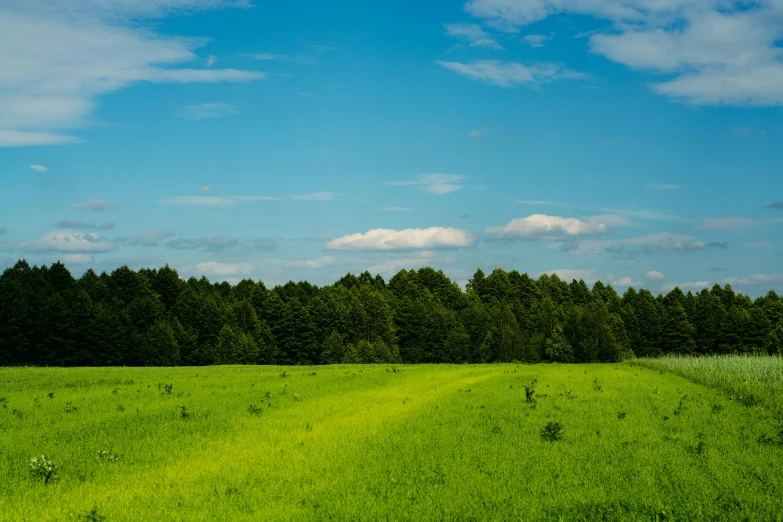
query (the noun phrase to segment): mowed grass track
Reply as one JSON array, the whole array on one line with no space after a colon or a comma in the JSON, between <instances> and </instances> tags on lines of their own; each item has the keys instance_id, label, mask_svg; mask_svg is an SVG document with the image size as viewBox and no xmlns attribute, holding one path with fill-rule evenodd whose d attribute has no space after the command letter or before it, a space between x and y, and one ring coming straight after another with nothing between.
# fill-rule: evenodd
<instances>
[{"instance_id":1,"label":"mowed grass track","mask_svg":"<svg viewBox=\"0 0 783 522\"><path fill-rule=\"evenodd\" d=\"M150 368L40 369L0 368L0 396L8 400L0 410L0 520L79 520L92 511L108 520L491 520L783 520L783 421L767 410L743 406L722 393L670 373L628 365L505 365L461 366L389 366ZM59 468L59 478L48 485L30 476L29 459L44 452ZM543 441L541 431L550 421L562 424L562 440ZM95 454L104 449L120 457L116 462L100 461ZM527 403L524 386L535 380L535 403Z\"/></svg>"}]
</instances>

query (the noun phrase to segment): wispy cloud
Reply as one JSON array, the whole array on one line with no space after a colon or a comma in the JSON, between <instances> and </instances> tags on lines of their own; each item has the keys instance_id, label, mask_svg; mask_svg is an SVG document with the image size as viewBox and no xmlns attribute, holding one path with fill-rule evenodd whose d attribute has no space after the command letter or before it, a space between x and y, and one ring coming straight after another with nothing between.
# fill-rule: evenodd
<instances>
[{"instance_id":1,"label":"wispy cloud","mask_svg":"<svg viewBox=\"0 0 783 522\"><path fill-rule=\"evenodd\" d=\"M55 223L55 227L62 229L97 229L106 230L114 228L114 222L108 221L97 224L90 222L86 222L79 220L62 220Z\"/></svg>"},{"instance_id":2,"label":"wispy cloud","mask_svg":"<svg viewBox=\"0 0 783 522\"><path fill-rule=\"evenodd\" d=\"M211 192L211 190L212 190L210 186L206 186L206 185L201 187L200 191L206 193Z\"/></svg>"},{"instance_id":3,"label":"wispy cloud","mask_svg":"<svg viewBox=\"0 0 783 522\"><path fill-rule=\"evenodd\" d=\"M274 201L278 199L278 198L266 196L254 196L244 195L242 196L233 196L233 199L244 201Z\"/></svg>"},{"instance_id":4,"label":"wispy cloud","mask_svg":"<svg viewBox=\"0 0 783 522\"><path fill-rule=\"evenodd\" d=\"M468 135L473 138L478 137L484 136L484 135L488 134L489 130L487 128L483 129L477 130L472 130Z\"/></svg>"},{"instance_id":5,"label":"wispy cloud","mask_svg":"<svg viewBox=\"0 0 783 522\"><path fill-rule=\"evenodd\" d=\"M471 47L485 47L500 50L504 49L496 40L482 29L480 25L476 24L460 23L444 24L444 28L448 36L452 36L462 40L468 42Z\"/></svg>"},{"instance_id":6,"label":"wispy cloud","mask_svg":"<svg viewBox=\"0 0 783 522\"><path fill-rule=\"evenodd\" d=\"M40 172L45 172L49 170L47 167L40 165L34 164L29 165L29 167L33 170Z\"/></svg>"},{"instance_id":7,"label":"wispy cloud","mask_svg":"<svg viewBox=\"0 0 783 522\"><path fill-rule=\"evenodd\" d=\"M194 51L206 43L206 39L168 36L156 31L160 24L147 24L142 22L173 15L177 12L244 5L238 2L223 0L155 0L110 2L86 0L77 4L68 0L28 1L11 0L0 4L0 48L14 51L4 53L4 66L0 70L0 146L52 145L78 142L77 137L62 133L63 129L81 128L89 124L100 97L141 82L173 83L245 82L267 78L264 73L248 70L180 67L199 58Z\"/></svg>"},{"instance_id":8,"label":"wispy cloud","mask_svg":"<svg viewBox=\"0 0 783 522\"><path fill-rule=\"evenodd\" d=\"M465 176L449 174L435 173L419 175L416 181L397 181L385 182L386 185L395 186L418 186L426 192L436 195L444 195L458 191L465 187L460 182L466 179Z\"/></svg>"},{"instance_id":9,"label":"wispy cloud","mask_svg":"<svg viewBox=\"0 0 783 522\"><path fill-rule=\"evenodd\" d=\"M400 250L440 249L470 247L478 241L476 235L468 231L452 228L432 227L425 229L407 229L403 230L381 229L376 229L363 233L353 234L330 240L325 244L325 248L332 250L347 250L370 251Z\"/></svg>"},{"instance_id":10,"label":"wispy cloud","mask_svg":"<svg viewBox=\"0 0 783 522\"><path fill-rule=\"evenodd\" d=\"M720 230L734 230L752 227L762 223L754 219L741 217L717 217L705 219L699 228L703 229Z\"/></svg>"},{"instance_id":11,"label":"wispy cloud","mask_svg":"<svg viewBox=\"0 0 783 522\"><path fill-rule=\"evenodd\" d=\"M682 188L682 185L670 184L645 184L643 188L654 190L669 190L678 189Z\"/></svg>"},{"instance_id":12,"label":"wispy cloud","mask_svg":"<svg viewBox=\"0 0 783 522\"><path fill-rule=\"evenodd\" d=\"M207 261L196 264L195 267L198 273L208 276L216 276L223 277L245 275L251 274L254 270L253 264L249 263L229 263L213 261Z\"/></svg>"},{"instance_id":13,"label":"wispy cloud","mask_svg":"<svg viewBox=\"0 0 783 522\"><path fill-rule=\"evenodd\" d=\"M182 118L191 120L212 119L238 113L232 105L225 103L203 103L201 104L189 105L183 108L177 115Z\"/></svg>"},{"instance_id":14,"label":"wispy cloud","mask_svg":"<svg viewBox=\"0 0 783 522\"><path fill-rule=\"evenodd\" d=\"M18 250L25 252L52 252L75 253L90 253L107 252L115 249L116 245L101 237L94 233L87 233L67 231L63 230L48 233L36 240L23 242L18 246Z\"/></svg>"},{"instance_id":15,"label":"wispy cloud","mask_svg":"<svg viewBox=\"0 0 783 522\"><path fill-rule=\"evenodd\" d=\"M238 245L238 240L230 237L219 235L196 238L180 238L168 241L166 244L167 247L178 250L200 250L212 252L216 252Z\"/></svg>"},{"instance_id":16,"label":"wispy cloud","mask_svg":"<svg viewBox=\"0 0 783 522\"><path fill-rule=\"evenodd\" d=\"M557 275L559 279L566 281L577 280L583 280L587 283L595 283L599 278L597 269L593 268L594 269L562 269L550 270L543 273L550 276L553 275Z\"/></svg>"},{"instance_id":17,"label":"wispy cloud","mask_svg":"<svg viewBox=\"0 0 783 522\"><path fill-rule=\"evenodd\" d=\"M163 230L152 229L145 232L135 238L130 243L134 245L153 246L158 246L160 240L170 237L174 234Z\"/></svg>"},{"instance_id":18,"label":"wispy cloud","mask_svg":"<svg viewBox=\"0 0 783 522\"><path fill-rule=\"evenodd\" d=\"M512 88L524 85L533 86L559 80L576 79L583 79L587 77L583 74L567 69L556 63L540 63L528 66L515 62L506 62L495 60L481 60L470 63L439 61L435 62L456 73L473 80L480 81L493 85L506 88Z\"/></svg>"},{"instance_id":19,"label":"wispy cloud","mask_svg":"<svg viewBox=\"0 0 783 522\"><path fill-rule=\"evenodd\" d=\"M380 209L380 210L392 212L405 212L412 211L413 209L405 207L384 207Z\"/></svg>"},{"instance_id":20,"label":"wispy cloud","mask_svg":"<svg viewBox=\"0 0 783 522\"><path fill-rule=\"evenodd\" d=\"M544 46L548 40L552 38L544 35L533 34L527 35L522 39L526 43L531 47L535 48L539 48Z\"/></svg>"},{"instance_id":21,"label":"wispy cloud","mask_svg":"<svg viewBox=\"0 0 783 522\"><path fill-rule=\"evenodd\" d=\"M334 265L337 261L335 257L329 256L323 256L319 258L314 260L296 260L288 262L287 266L291 268L302 268L315 269L322 268L328 266Z\"/></svg>"},{"instance_id":22,"label":"wispy cloud","mask_svg":"<svg viewBox=\"0 0 783 522\"><path fill-rule=\"evenodd\" d=\"M776 283L783 283L783 274L767 274L759 273L749 276L751 277L734 277L724 278L723 282L727 284L745 286L764 285L768 285Z\"/></svg>"},{"instance_id":23,"label":"wispy cloud","mask_svg":"<svg viewBox=\"0 0 783 522\"><path fill-rule=\"evenodd\" d=\"M342 194L335 192L314 192L316 193L303 194L292 196L291 195L291 199L297 200L314 201L331 201Z\"/></svg>"},{"instance_id":24,"label":"wispy cloud","mask_svg":"<svg viewBox=\"0 0 783 522\"><path fill-rule=\"evenodd\" d=\"M783 210L783 201L779 201L766 205L765 204L765 208L775 209L780 211Z\"/></svg>"},{"instance_id":25,"label":"wispy cloud","mask_svg":"<svg viewBox=\"0 0 783 522\"><path fill-rule=\"evenodd\" d=\"M610 214L615 214L643 219L662 221L683 221L681 217L675 215L652 211L637 209L628 209L608 207L594 207L553 201L539 200L517 200L518 204L542 206L547 206L577 210L590 211L598 211Z\"/></svg>"},{"instance_id":26,"label":"wispy cloud","mask_svg":"<svg viewBox=\"0 0 783 522\"><path fill-rule=\"evenodd\" d=\"M217 207L228 207L234 205L234 201L216 196L178 196L167 198L161 201L163 203L181 206L194 206Z\"/></svg>"},{"instance_id":27,"label":"wispy cloud","mask_svg":"<svg viewBox=\"0 0 783 522\"><path fill-rule=\"evenodd\" d=\"M116 202L105 200L94 199L86 202L74 203L69 206L74 209L101 212L108 208L116 205Z\"/></svg>"}]
</instances>

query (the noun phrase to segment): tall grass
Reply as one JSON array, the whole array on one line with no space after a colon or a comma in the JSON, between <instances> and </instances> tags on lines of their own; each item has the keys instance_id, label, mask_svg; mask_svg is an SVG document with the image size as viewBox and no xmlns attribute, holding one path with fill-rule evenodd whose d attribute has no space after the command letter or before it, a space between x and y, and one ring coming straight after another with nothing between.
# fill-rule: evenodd
<instances>
[{"instance_id":1,"label":"tall grass","mask_svg":"<svg viewBox=\"0 0 783 522\"><path fill-rule=\"evenodd\" d=\"M667 370L701 384L722 389L730 394L733 399L748 405L760 405L778 412L783 411L783 357L775 356L745 356L728 355L703 357L669 356L656 359L636 359L635 364L654 369Z\"/></svg>"}]
</instances>

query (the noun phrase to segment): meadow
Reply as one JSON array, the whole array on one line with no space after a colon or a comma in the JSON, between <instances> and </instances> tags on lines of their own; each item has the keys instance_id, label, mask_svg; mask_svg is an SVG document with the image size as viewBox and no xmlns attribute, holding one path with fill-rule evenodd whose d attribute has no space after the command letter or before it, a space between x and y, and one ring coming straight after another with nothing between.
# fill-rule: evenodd
<instances>
[{"instance_id":1,"label":"meadow","mask_svg":"<svg viewBox=\"0 0 783 522\"><path fill-rule=\"evenodd\" d=\"M0 368L0 520L399 520L783 520L783 419L772 408L740 402L724 389L706 386L661 368L621 363L584 365L356 365L309 367L236 366L160 368ZM42 453L52 465L41 465Z\"/></svg>"}]
</instances>

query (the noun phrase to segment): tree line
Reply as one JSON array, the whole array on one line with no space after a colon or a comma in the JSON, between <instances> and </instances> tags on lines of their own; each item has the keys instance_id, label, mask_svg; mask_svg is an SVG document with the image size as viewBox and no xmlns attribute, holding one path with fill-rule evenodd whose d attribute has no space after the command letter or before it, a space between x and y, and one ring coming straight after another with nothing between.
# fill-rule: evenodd
<instances>
[{"instance_id":1,"label":"tree line","mask_svg":"<svg viewBox=\"0 0 783 522\"><path fill-rule=\"evenodd\" d=\"M631 357L654 357L664 353L692 354L783 353L783 298L772 291L756 300L718 284L695 294L675 288L664 296L630 287L621 296L610 286L597 281L590 289L583 280L567 282L552 274L535 279L515 271L493 270L488 276L479 268L463 290L455 282L431 267L397 272L387 283L381 276L347 274L332 285L319 287L306 282L291 282L268 289L263 282L246 279L235 285L209 282L206 277L183 280L172 267L134 270L124 266L100 275L90 269L76 279L60 261L48 266L31 266L22 259L0 276L0 365L39 365L62 366L262 364L399 363L568 362L612 362Z\"/></svg>"}]
</instances>

